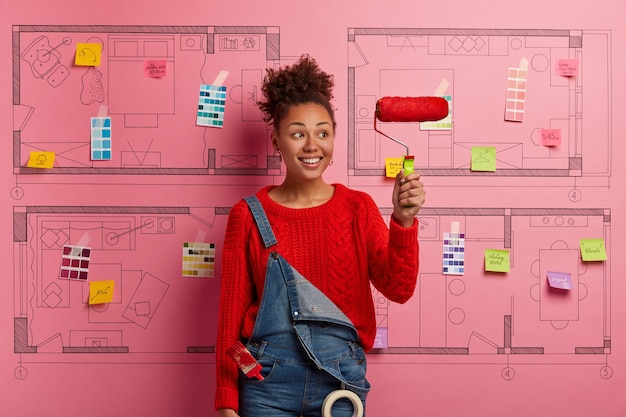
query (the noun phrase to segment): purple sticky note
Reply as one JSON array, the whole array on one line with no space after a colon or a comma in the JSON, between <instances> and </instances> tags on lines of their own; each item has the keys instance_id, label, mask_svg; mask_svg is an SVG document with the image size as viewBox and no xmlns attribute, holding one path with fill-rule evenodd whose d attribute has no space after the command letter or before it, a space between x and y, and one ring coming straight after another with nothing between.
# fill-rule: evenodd
<instances>
[{"instance_id":1,"label":"purple sticky note","mask_svg":"<svg viewBox=\"0 0 626 417\"><path fill-rule=\"evenodd\" d=\"M570 273L562 272L547 271L547 278L551 287L558 289L569 290L573 288L573 284Z\"/></svg>"},{"instance_id":2,"label":"purple sticky note","mask_svg":"<svg viewBox=\"0 0 626 417\"><path fill-rule=\"evenodd\" d=\"M374 348L387 348L388 346L388 329L385 327L377 327L376 335L375 337Z\"/></svg>"}]
</instances>

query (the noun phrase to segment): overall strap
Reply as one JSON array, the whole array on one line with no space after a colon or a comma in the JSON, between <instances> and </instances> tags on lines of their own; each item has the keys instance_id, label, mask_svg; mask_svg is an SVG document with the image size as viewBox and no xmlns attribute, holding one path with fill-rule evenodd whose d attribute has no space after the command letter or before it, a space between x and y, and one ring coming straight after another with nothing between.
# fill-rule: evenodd
<instances>
[{"instance_id":1,"label":"overall strap","mask_svg":"<svg viewBox=\"0 0 626 417\"><path fill-rule=\"evenodd\" d=\"M263 208L261 203L255 195L253 195L244 198L250 208L262 237L266 248L268 248L278 243L276 239L268 219Z\"/></svg>"}]
</instances>

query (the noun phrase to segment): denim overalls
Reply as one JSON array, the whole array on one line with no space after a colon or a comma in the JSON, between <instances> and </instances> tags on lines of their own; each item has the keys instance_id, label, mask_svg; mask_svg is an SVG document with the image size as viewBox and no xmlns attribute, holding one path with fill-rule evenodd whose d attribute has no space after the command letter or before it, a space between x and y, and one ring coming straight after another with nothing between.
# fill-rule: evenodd
<instances>
[{"instance_id":1,"label":"denim overalls","mask_svg":"<svg viewBox=\"0 0 626 417\"><path fill-rule=\"evenodd\" d=\"M240 374L240 406L239 413L241 417L266 417L321 416L322 403L330 392L342 388L352 391L364 402L370 386L365 377L366 367L366 358L356 330L351 322L326 296L299 273L277 251L271 251L268 260L263 295L253 331L246 346L263 366L262 374L265 378L260 381ZM276 245L277 241L261 204L255 196L244 198L251 209L266 248ZM351 401L339 399L332 408L333 417L348 417L354 415Z\"/></svg>"}]
</instances>

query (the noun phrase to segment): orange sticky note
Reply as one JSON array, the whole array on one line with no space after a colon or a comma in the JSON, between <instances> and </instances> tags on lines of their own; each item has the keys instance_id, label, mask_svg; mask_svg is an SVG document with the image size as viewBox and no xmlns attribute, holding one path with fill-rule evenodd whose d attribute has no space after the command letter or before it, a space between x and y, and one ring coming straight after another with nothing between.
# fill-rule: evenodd
<instances>
[{"instance_id":1,"label":"orange sticky note","mask_svg":"<svg viewBox=\"0 0 626 417\"><path fill-rule=\"evenodd\" d=\"M559 146L561 143L561 129L541 129L541 140L543 146Z\"/></svg>"},{"instance_id":2,"label":"orange sticky note","mask_svg":"<svg viewBox=\"0 0 626 417\"><path fill-rule=\"evenodd\" d=\"M99 66L101 62L101 58L102 46L98 43L77 43L76 46L75 65L80 66Z\"/></svg>"},{"instance_id":3,"label":"orange sticky note","mask_svg":"<svg viewBox=\"0 0 626 417\"><path fill-rule=\"evenodd\" d=\"M89 304L100 304L107 303L111 302L113 298L114 284L114 280L102 280L98 281L90 281L89 300Z\"/></svg>"},{"instance_id":4,"label":"orange sticky note","mask_svg":"<svg viewBox=\"0 0 626 417\"><path fill-rule=\"evenodd\" d=\"M27 163L27 167L32 168L36 168L49 169L53 168L55 157L55 152L50 152L30 151L29 159Z\"/></svg>"},{"instance_id":5,"label":"orange sticky note","mask_svg":"<svg viewBox=\"0 0 626 417\"><path fill-rule=\"evenodd\" d=\"M578 73L578 61L575 59L560 59L557 61L556 74L559 75L569 77L576 76Z\"/></svg>"},{"instance_id":6,"label":"orange sticky note","mask_svg":"<svg viewBox=\"0 0 626 417\"><path fill-rule=\"evenodd\" d=\"M386 177L388 177L395 178L399 172L400 172L403 167L403 158L386 158L385 163L386 173Z\"/></svg>"}]
</instances>

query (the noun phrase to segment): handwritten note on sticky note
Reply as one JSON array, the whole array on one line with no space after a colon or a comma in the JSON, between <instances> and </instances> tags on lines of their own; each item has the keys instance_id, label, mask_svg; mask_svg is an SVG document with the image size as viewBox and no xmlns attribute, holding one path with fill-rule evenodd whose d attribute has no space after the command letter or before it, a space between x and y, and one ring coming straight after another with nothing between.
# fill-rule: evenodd
<instances>
[{"instance_id":1,"label":"handwritten note on sticky note","mask_svg":"<svg viewBox=\"0 0 626 417\"><path fill-rule=\"evenodd\" d=\"M144 62L144 72L145 76L155 78L159 78L164 77L168 74L166 74L167 65L165 60L150 60Z\"/></svg>"},{"instance_id":2,"label":"handwritten note on sticky note","mask_svg":"<svg viewBox=\"0 0 626 417\"><path fill-rule=\"evenodd\" d=\"M400 172L403 167L403 158L386 158L385 164L386 168L386 177L388 177L395 178L399 172Z\"/></svg>"},{"instance_id":3,"label":"handwritten note on sticky note","mask_svg":"<svg viewBox=\"0 0 626 417\"><path fill-rule=\"evenodd\" d=\"M510 254L509 250L493 249L485 249L485 255L484 253L485 263L485 270L492 272L510 272Z\"/></svg>"},{"instance_id":4,"label":"handwritten note on sticky note","mask_svg":"<svg viewBox=\"0 0 626 417\"><path fill-rule=\"evenodd\" d=\"M580 242L580 249L583 262L584 261L605 261L607 258L605 246L604 239L599 238L595 239L582 239Z\"/></svg>"},{"instance_id":5,"label":"handwritten note on sticky note","mask_svg":"<svg viewBox=\"0 0 626 417\"><path fill-rule=\"evenodd\" d=\"M557 61L556 74L561 76L570 77L576 76L578 73L578 61L575 59L560 59Z\"/></svg>"},{"instance_id":6,"label":"handwritten note on sticky note","mask_svg":"<svg viewBox=\"0 0 626 417\"><path fill-rule=\"evenodd\" d=\"M89 304L100 304L107 303L111 302L113 298L114 284L114 280L102 280L98 281L91 281L89 291Z\"/></svg>"},{"instance_id":7,"label":"handwritten note on sticky note","mask_svg":"<svg viewBox=\"0 0 626 417\"><path fill-rule=\"evenodd\" d=\"M53 168L55 157L55 152L49 152L31 151L29 155L29 159L27 163L27 167L32 168L36 168L49 169Z\"/></svg>"},{"instance_id":8,"label":"handwritten note on sticky note","mask_svg":"<svg viewBox=\"0 0 626 417\"><path fill-rule=\"evenodd\" d=\"M541 141L543 146L557 146L561 145L561 129L541 129Z\"/></svg>"},{"instance_id":9,"label":"handwritten note on sticky note","mask_svg":"<svg viewBox=\"0 0 626 417\"><path fill-rule=\"evenodd\" d=\"M101 44L97 43L77 43L76 46L75 65L80 66L100 66L101 60L101 56L102 48Z\"/></svg>"},{"instance_id":10,"label":"handwritten note on sticky note","mask_svg":"<svg viewBox=\"0 0 626 417\"><path fill-rule=\"evenodd\" d=\"M566 272L547 271L546 273L547 277L550 287L557 289L569 290L573 288L573 284L571 274Z\"/></svg>"},{"instance_id":11,"label":"handwritten note on sticky note","mask_svg":"<svg viewBox=\"0 0 626 417\"><path fill-rule=\"evenodd\" d=\"M487 171L492 172L496 171L496 147L487 147L473 146L471 152L471 171Z\"/></svg>"}]
</instances>

